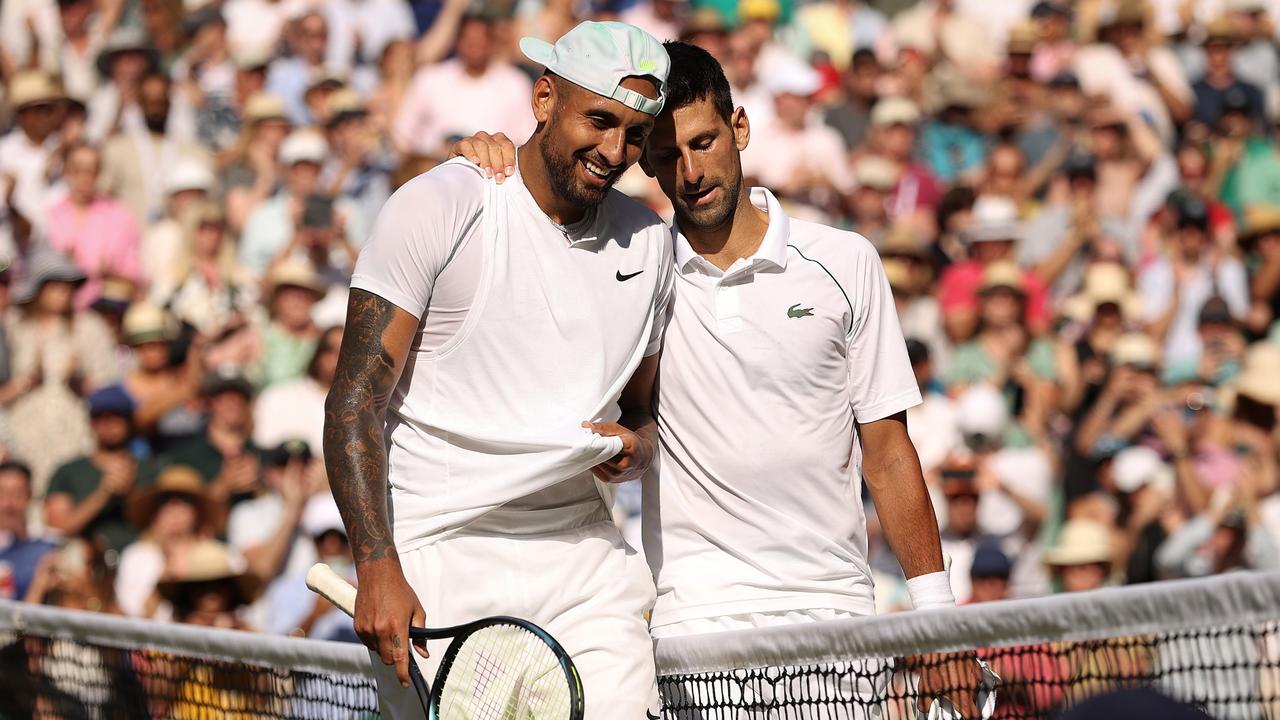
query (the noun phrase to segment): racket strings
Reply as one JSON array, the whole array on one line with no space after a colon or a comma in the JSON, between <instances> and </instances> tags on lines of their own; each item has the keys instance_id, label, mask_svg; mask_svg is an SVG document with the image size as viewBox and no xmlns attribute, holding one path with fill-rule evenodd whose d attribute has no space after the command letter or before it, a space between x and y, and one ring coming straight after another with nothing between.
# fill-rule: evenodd
<instances>
[{"instance_id":1,"label":"racket strings","mask_svg":"<svg viewBox=\"0 0 1280 720\"><path fill-rule=\"evenodd\" d=\"M446 676L442 678L439 718L443 720L565 720L570 717L572 703L569 682L555 652L538 636L522 627L511 625L493 625L481 629L465 638Z\"/></svg>"}]
</instances>

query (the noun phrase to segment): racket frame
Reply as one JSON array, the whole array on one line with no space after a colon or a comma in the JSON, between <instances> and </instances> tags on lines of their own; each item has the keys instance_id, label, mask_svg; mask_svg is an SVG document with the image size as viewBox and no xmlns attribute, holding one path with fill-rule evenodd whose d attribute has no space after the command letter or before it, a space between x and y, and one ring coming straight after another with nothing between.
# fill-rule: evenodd
<instances>
[{"instance_id":1,"label":"racket frame","mask_svg":"<svg viewBox=\"0 0 1280 720\"><path fill-rule=\"evenodd\" d=\"M545 644L553 652L563 672L570 691L570 714L568 720L584 720L584 695L581 680L576 667L569 655L554 637L538 625L523 619L510 616L491 616L465 624L441 628L423 628L410 626L409 631L410 639L438 640L452 638L442 658L429 690L415 663L410 664L411 673L415 678L414 683L428 713L428 720L440 720L440 704L446 679L453 664L466 641L473 634L486 628L503 625L517 627L531 633Z\"/></svg>"}]
</instances>

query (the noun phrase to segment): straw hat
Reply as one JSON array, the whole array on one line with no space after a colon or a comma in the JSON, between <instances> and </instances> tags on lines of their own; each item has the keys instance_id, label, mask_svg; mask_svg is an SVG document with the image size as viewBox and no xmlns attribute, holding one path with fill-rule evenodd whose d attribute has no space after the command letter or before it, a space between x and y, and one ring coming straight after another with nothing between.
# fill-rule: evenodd
<instances>
[{"instance_id":1,"label":"straw hat","mask_svg":"<svg viewBox=\"0 0 1280 720\"><path fill-rule=\"evenodd\" d=\"M287 258L276 265L268 275L268 281L272 294L285 287L296 287L309 290L319 298L326 294L327 288L310 263L296 258Z\"/></svg>"},{"instance_id":2,"label":"straw hat","mask_svg":"<svg viewBox=\"0 0 1280 720\"><path fill-rule=\"evenodd\" d=\"M872 109L870 117L871 125L877 127L891 126L897 124L914 125L920 120L920 111L916 104L908 98L894 96L879 100Z\"/></svg>"},{"instance_id":3,"label":"straw hat","mask_svg":"<svg viewBox=\"0 0 1280 720\"><path fill-rule=\"evenodd\" d=\"M348 119L366 116L368 112L366 104L356 92L348 88L342 88L334 91L329 100L329 108L330 116L327 124L333 125Z\"/></svg>"},{"instance_id":4,"label":"straw hat","mask_svg":"<svg viewBox=\"0 0 1280 720\"><path fill-rule=\"evenodd\" d=\"M39 105L53 104L65 100L67 96L57 81L42 71L31 70L16 73L10 83L9 102L15 109L20 111L26 108Z\"/></svg>"},{"instance_id":5,"label":"straw hat","mask_svg":"<svg viewBox=\"0 0 1280 720\"><path fill-rule=\"evenodd\" d=\"M921 234L912 226L906 223L898 223L891 226L880 247L879 251L882 256L903 256L921 259L928 258L928 252L925 246L925 241Z\"/></svg>"},{"instance_id":6,"label":"straw hat","mask_svg":"<svg viewBox=\"0 0 1280 720\"><path fill-rule=\"evenodd\" d=\"M256 92L246 100L243 112L243 117L246 123L253 124L268 120L287 120L287 109L284 101L277 96L266 92Z\"/></svg>"},{"instance_id":7,"label":"straw hat","mask_svg":"<svg viewBox=\"0 0 1280 720\"><path fill-rule=\"evenodd\" d=\"M99 296L94 302L93 308L100 312L118 315L122 315L132 302L136 294L136 283L131 279L115 275L109 275L102 278Z\"/></svg>"},{"instance_id":8,"label":"straw hat","mask_svg":"<svg viewBox=\"0 0 1280 720\"><path fill-rule=\"evenodd\" d=\"M1110 530L1104 525L1093 520L1077 518L1066 522L1063 527L1057 544L1045 553L1044 562L1051 566L1069 566L1111 562L1113 558L1113 550Z\"/></svg>"},{"instance_id":9,"label":"straw hat","mask_svg":"<svg viewBox=\"0 0 1280 720\"><path fill-rule=\"evenodd\" d=\"M1017 22L1009 28L1006 50L1007 54L1030 54L1035 50L1040 38L1038 29L1035 23L1031 21Z\"/></svg>"},{"instance_id":10,"label":"straw hat","mask_svg":"<svg viewBox=\"0 0 1280 720\"><path fill-rule=\"evenodd\" d=\"M999 261L987 265L983 273L979 292L984 293L1002 288L1010 289L1020 294L1025 294L1024 285L1024 273L1018 265L1011 261Z\"/></svg>"},{"instance_id":11,"label":"straw hat","mask_svg":"<svg viewBox=\"0 0 1280 720\"><path fill-rule=\"evenodd\" d=\"M171 341L176 334L171 317L165 310L148 302L140 302L130 306L123 316L122 328L125 344L132 347L146 343L159 341L164 342Z\"/></svg>"},{"instance_id":12,"label":"straw hat","mask_svg":"<svg viewBox=\"0 0 1280 720\"><path fill-rule=\"evenodd\" d=\"M1139 332L1131 332L1120 336L1116 341L1111 352L1111 360L1114 366L1130 365L1144 367L1153 367L1158 363L1159 351L1155 342L1149 335Z\"/></svg>"},{"instance_id":13,"label":"straw hat","mask_svg":"<svg viewBox=\"0 0 1280 720\"><path fill-rule=\"evenodd\" d=\"M1099 29L1121 24L1145 24L1149 8L1144 0L1119 0L1112 6L1104 8L1098 23Z\"/></svg>"},{"instance_id":14,"label":"straw hat","mask_svg":"<svg viewBox=\"0 0 1280 720\"><path fill-rule=\"evenodd\" d=\"M914 284L911 279L911 274L910 269L904 261L896 258L889 258L882 261L884 272L891 288L895 290L909 290L913 289Z\"/></svg>"},{"instance_id":15,"label":"straw hat","mask_svg":"<svg viewBox=\"0 0 1280 720\"><path fill-rule=\"evenodd\" d=\"M1082 322L1090 322L1096 314L1098 306L1109 302L1118 305L1124 318L1130 320L1140 317L1142 304L1140 296L1132 288L1128 270L1118 263L1104 262L1090 264L1084 273L1083 286L1079 293L1068 298L1064 304L1064 314L1072 319Z\"/></svg>"},{"instance_id":16,"label":"straw hat","mask_svg":"<svg viewBox=\"0 0 1280 720\"><path fill-rule=\"evenodd\" d=\"M156 584L157 590L164 597L172 602L179 598L183 590L193 585L223 581L231 582L240 595L238 604L247 604L258 598L264 584L254 575L248 572L243 558L236 555L224 544L213 540L201 540L189 549L185 560L186 568L180 576L167 578Z\"/></svg>"},{"instance_id":17,"label":"straw hat","mask_svg":"<svg viewBox=\"0 0 1280 720\"><path fill-rule=\"evenodd\" d=\"M15 305L24 305L35 300L44 284L53 281L71 282L78 286L86 282L86 276L70 259L55 250L44 248L34 252L28 262L22 280L14 285L12 300Z\"/></svg>"},{"instance_id":18,"label":"straw hat","mask_svg":"<svg viewBox=\"0 0 1280 720\"><path fill-rule=\"evenodd\" d=\"M1018 218L1017 206L1011 198L995 195L985 195L978 197L972 208L972 225L961 233L962 239L969 243L992 241L1016 241L1021 239L1023 230Z\"/></svg>"},{"instance_id":19,"label":"straw hat","mask_svg":"<svg viewBox=\"0 0 1280 720\"><path fill-rule=\"evenodd\" d=\"M1234 24L1229 17L1221 16L1211 21L1205 28L1204 45L1215 44L1235 44L1241 40Z\"/></svg>"},{"instance_id":20,"label":"straw hat","mask_svg":"<svg viewBox=\"0 0 1280 720\"><path fill-rule=\"evenodd\" d=\"M1244 395L1258 402L1274 406L1280 406L1280 346L1266 341L1253 344L1246 352L1241 372L1230 385L1236 396Z\"/></svg>"},{"instance_id":21,"label":"straw hat","mask_svg":"<svg viewBox=\"0 0 1280 720\"><path fill-rule=\"evenodd\" d=\"M206 494L204 478L194 469L185 465L172 465L161 471L152 485L144 489L135 492L128 503L127 514L130 522L137 528L145 528L149 526L160 506L163 495L179 495L189 498L196 507L202 524L211 524L215 518L215 509Z\"/></svg>"},{"instance_id":22,"label":"straw hat","mask_svg":"<svg viewBox=\"0 0 1280 720\"><path fill-rule=\"evenodd\" d=\"M855 164L853 169L855 178L860 186L871 188L887 192L892 190L899 180L899 170L893 163L882 157L875 155L868 155L859 159Z\"/></svg>"}]
</instances>

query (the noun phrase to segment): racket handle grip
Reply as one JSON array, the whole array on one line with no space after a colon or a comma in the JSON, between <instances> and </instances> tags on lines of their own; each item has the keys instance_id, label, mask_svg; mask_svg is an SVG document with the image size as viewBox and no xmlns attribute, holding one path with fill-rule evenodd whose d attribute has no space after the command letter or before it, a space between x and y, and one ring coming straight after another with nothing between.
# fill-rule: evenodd
<instances>
[{"instance_id":1,"label":"racket handle grip","mask_svg":"<svg viewBox=\"0 0 1280 720\"><path fill-rule=\"evenodd\" d=\"M309 589L327 599L348 615L354 617L357 589L339 575L329 566L323 563L316 563L308 571L306 577L306 583Z\"/></svg>"}]
</instances>

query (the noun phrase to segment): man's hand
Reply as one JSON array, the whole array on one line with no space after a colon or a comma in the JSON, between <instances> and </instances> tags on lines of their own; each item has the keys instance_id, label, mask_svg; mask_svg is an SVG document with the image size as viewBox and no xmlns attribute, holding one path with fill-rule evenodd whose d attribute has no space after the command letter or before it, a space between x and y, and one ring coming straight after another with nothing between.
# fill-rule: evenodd
<instances>
[{"instance_id":1,"label":"man's hand","mask_svg":"<svg viewBox=\"0 0 1280 720\"><path fill-rule=\"evenodd\" d=\"M964 720L977 720L982 717L977 701L978 692L982 687L983 673L975 655L971 653L950 653L946 654L928 654L907 659L908 664L919 673L918 710L927 714L930 704L942 698L948 699Z\"/></svg>"},{"instance_id":2,"label":"man's hand","mask_svg":"<svg viewBox=\"0 0 1280 720\"><path fill-rule=\"evenodd\" d=\"M654 454L654 442L649 432L637 432L615 423L596 423L584 422L583 426L602 436L615 436L621 438L623 443L623 450L605 462L593 467L592 471L596 478L604 482L621 483L640 478L651 464Z\"/></svg>"},{"instance_id":3,"label":"man's hand","mask_svg":"<svg viewBox=\"0 0 1280 720\"><path fill-rule=\"evenodd\" d=\"M127 494L132 490L136 475L136 465L131 459L115 457L99 459L100 467L103 473L101 485L114 495L122 496Z\"/></svg>"},{"instance_id":4,"label":"man's hand","mask_svg":"<svg viewBox=\"0 0 1280 720\"><path fill-rule=\"evenodd\" d=\"M515 174L516 148L512 141L503 133L491 134L484 132L478 132L472 136L460 140L449 149L449 158L462 156L485 171L486 176L494 177L499 184Z\"/></svg>"},{"instance_id":5,"label":"man's hand","mask_svg":"<svg viewBox=\"0 0 1280 720\"><path fill-rule=\"evenodd\" d=\"M416 595L405 579L397 559L388 558L357 565L358 585L364 590L357 593L354 626L357 634L365 645L378 654L384 665L394 665L402 686L408 688L410 684L408 627L412 625L422 627L425 623L425 612ZM412 643L423 658L428 657L425 640L417 640Z\"/></svg>"}]
</instances>

